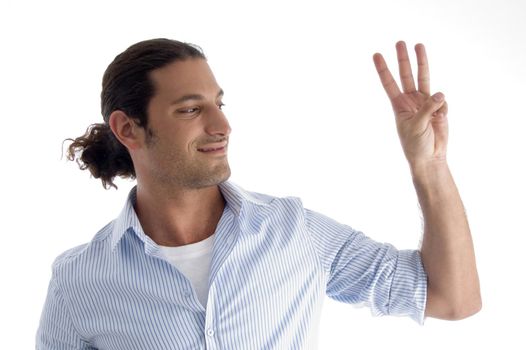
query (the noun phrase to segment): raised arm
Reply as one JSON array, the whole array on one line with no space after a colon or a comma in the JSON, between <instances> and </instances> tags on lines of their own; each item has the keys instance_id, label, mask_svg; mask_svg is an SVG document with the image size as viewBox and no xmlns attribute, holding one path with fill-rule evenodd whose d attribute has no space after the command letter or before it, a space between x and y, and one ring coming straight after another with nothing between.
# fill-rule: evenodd
<instances>
[{"instance_id":1,"label":"raised arm","mask_svg":"<svg viewBox=\"0 0 526 350\"><path fill-rule=\"evenodd\" d=\"M397 129L402 147L410 167L413 181L424 217L424 236L421 251L424 268L428 276L428 290L425 316L451 320L461 319L472 315L481 309L481 300L479 282L472 239L468 223L460 196L448 166L446 155L448 136L448 109L444 94L440 92L430 95L430 83L429 68L424 45L418 43L415 47L418 67L418 91L415 85L405 43L401 41L396 44L402 90L401 92L380 53L374 54L373 60L383 86L391 102L395 116Z\"/></svg>"}]
</instances>

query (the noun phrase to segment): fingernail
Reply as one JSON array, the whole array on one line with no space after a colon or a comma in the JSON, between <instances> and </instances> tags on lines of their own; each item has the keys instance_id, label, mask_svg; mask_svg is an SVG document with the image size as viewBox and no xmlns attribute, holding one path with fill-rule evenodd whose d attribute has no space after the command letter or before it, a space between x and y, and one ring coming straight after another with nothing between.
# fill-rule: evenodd
<instances>
[{"instance_id":1,"label":"fingernail","mask_svg":"<svg viewBox=\"0 0 526 350\"><path fill-rule=\"evenodd\" d=\"M432 97L436 102L441 102L444 98L444 94L443 94L439 92L439 93L434 94Z\"/></svg>"}]
</instances>

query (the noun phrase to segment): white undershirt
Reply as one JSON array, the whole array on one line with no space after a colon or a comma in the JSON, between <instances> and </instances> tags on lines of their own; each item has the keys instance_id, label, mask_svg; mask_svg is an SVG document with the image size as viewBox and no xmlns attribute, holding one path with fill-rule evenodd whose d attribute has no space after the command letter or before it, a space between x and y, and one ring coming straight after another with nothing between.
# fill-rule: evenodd
<instances>
[{"instance_id":1,"label":"white undershirt","mask_svg":"<svg viewBox=\"0 0 526 350\"><path fill-rule=\"evenodd\" d=\"M214 242L215 237L215 233L204 240L194 243L176 247L172 247L160 246L161 250L167 260L186 276L190 281L195 289L200 303L206 308L208 293L208 282Z\"/></svg>"}]
</instances>

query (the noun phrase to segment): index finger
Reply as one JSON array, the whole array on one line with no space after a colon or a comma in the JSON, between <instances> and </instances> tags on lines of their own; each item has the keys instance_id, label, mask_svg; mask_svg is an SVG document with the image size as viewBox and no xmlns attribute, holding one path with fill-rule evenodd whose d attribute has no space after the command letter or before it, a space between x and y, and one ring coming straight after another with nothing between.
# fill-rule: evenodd
<instances>
[{"instance_id":1,"label":"index finger","mask_svg":"<svg viewBox=\"0 0 526 350\"><path fill-rule=\"evenodd\" d=\"M389 70L383 57L380 53L375 53L373 56L373 60L377 71L383 86L390 100L394 99L401 94L400 90L390 71Z\"/></svg>"}]
</instances>

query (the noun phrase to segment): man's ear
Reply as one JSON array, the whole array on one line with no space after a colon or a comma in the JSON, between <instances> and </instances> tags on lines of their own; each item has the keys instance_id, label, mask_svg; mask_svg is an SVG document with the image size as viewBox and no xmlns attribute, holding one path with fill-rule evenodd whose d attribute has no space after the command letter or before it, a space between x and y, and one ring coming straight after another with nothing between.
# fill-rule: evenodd
<instances>
[{"instance_id":1,"label":"man's ear","mask_svg":"<svg viewBox=\"0 0 526 350\"><path fill-rule=\"evenodd\" d=\"M142 134L139 126L129 117L122 111L118 110L114 110L111 114L109 118L109 125L116 138L129 150L135 150L141 147Z\"/></svg>"}]
</instances>

